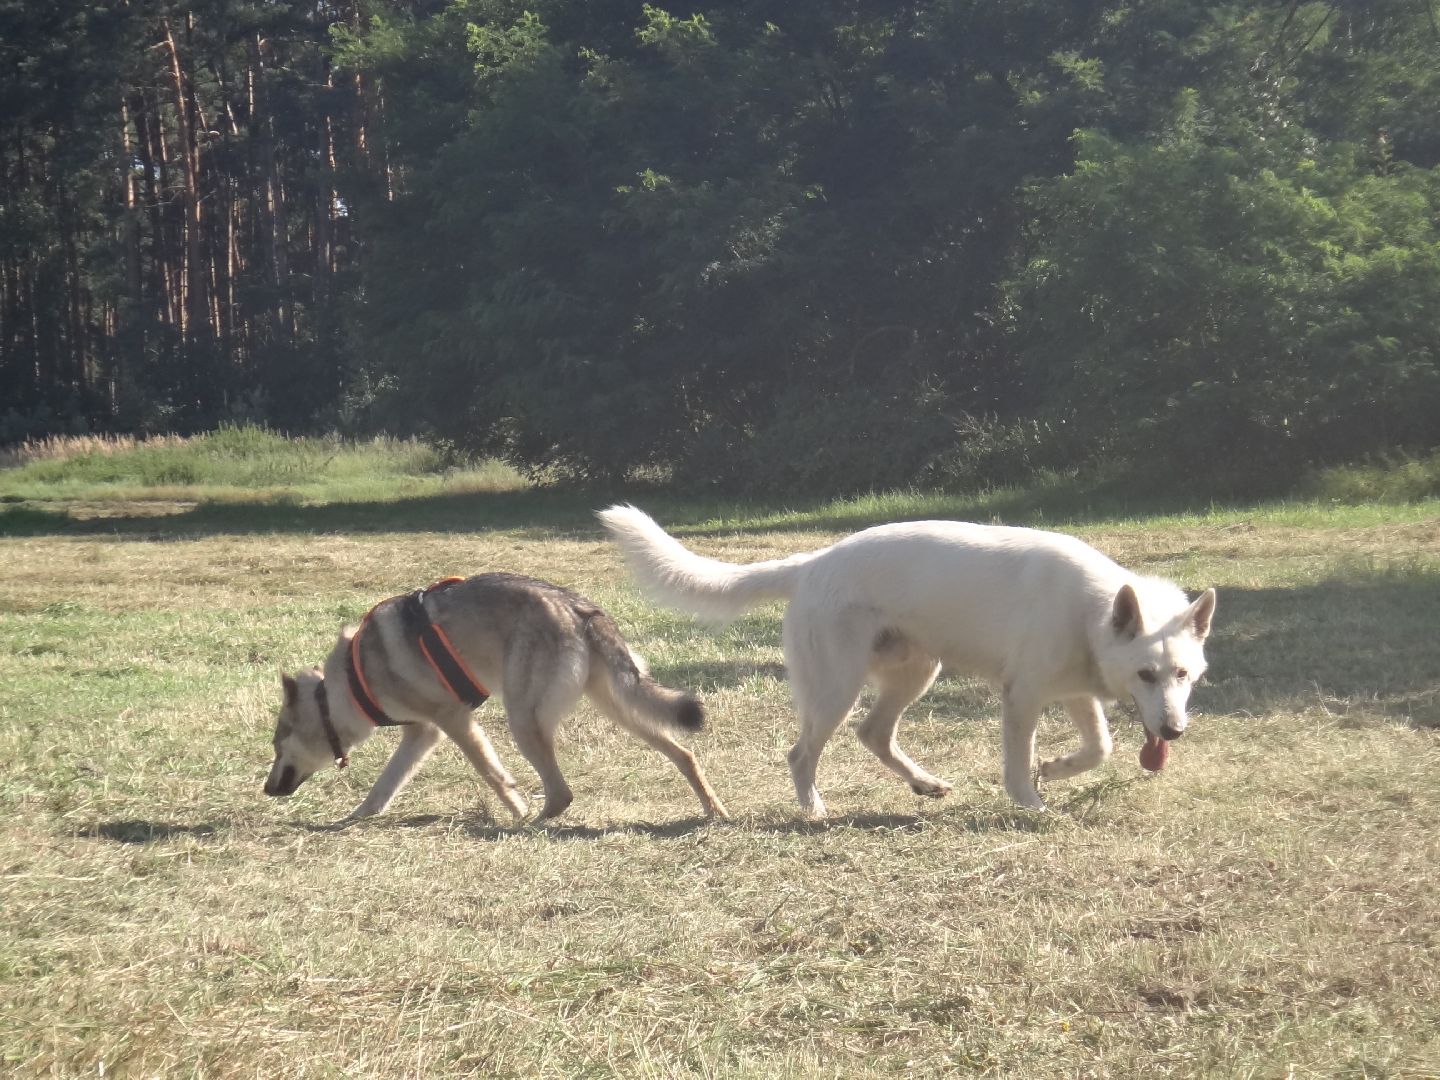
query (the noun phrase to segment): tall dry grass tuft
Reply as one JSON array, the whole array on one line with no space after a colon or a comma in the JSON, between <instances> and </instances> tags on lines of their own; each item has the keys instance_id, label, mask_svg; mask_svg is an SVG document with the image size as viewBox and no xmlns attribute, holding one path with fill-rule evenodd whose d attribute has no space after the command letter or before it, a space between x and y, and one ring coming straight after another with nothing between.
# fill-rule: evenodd
<instances>
[{"instance_id":1,"label":"tall dry grass tuft","mask_svg":"<svg viewBox=\"0 0 1440 1080\"><path fill-rule=\"evenodd\" d=\"M108 434L88 435L60 435L31 439L9 447L0 447L0 468L11 468L41 461L61 461L87 454L111 456L136 450L141 447L160 449L183 447L194 441L194 437L169 434L142 437Z\"/></svg>"}]
</instances>

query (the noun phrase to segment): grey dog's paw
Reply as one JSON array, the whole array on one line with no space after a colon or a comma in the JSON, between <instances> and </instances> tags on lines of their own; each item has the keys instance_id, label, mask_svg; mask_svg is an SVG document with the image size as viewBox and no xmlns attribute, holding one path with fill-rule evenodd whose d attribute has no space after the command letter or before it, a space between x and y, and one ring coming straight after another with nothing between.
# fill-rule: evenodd
<instances>
[{"instance_id":1,"label":"grey dog's paw","mask_svg":"<svg viewBox=\"0 0 1440 1080\"><path fill-rule=\"evenodd\" d=\"M918 795L931 798L942 798L950 794L953 785L947 781L936 779L931 782L917 782L910 785L913 792Z\"/></svg>"}]
</instances>

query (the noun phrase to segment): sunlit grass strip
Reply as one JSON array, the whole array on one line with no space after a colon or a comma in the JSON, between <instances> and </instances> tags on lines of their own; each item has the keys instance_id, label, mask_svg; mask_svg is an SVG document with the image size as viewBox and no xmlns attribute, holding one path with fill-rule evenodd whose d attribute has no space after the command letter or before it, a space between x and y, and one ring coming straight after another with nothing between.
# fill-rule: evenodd
<instances>
[{"instance_id":1,"label":"sunlit grass strip","mask_svg":"<svg viewBox=\"0 0 1440 1080\"><path fill-rule=\"evenodd\" d=\"M517 490L525 485L518 473L500 462L456 463L419 440L383 438L357 441L334 436L293 439L259 427L224 427L214 432L190 438L170 436L146 440L90 439L51 440L12 451L12 464L0 471L0 496L41 501L77 500L154 501L241 501L247 494L261 502L316 502L395 498L443 492Z\"/></svg>"}]
</instances>

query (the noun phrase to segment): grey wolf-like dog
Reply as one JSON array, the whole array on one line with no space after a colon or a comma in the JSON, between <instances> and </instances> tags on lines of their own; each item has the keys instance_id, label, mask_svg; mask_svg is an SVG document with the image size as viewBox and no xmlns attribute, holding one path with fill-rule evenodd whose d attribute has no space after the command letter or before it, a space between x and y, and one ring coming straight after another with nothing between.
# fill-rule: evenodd
<instances>
[{"instance_id":1,"label":"grey wolf-like dog","mask_svg":"<svg viewBox=\"0 0 1440 1080\"><path fill-rule=\"evenodd\" d=\"M615 621L595 604L564 588L516 574L488 573L462 580L452 579L424 592L382 601L358 629L345 629L322 667L282 676L284 698L274 734L275 758L264 789L269 796L289 796L310 776L333 762L343 767L352 751L372 735L377 723L361 703L370 697L381 716L402 727L399 744L366 797L345 820L383 813L445 735L451 738L517 820L528 813L527 801L472 714L473 705L458 699L416 638L412 623L416 617L442 628L454 662L469 668L484 690L501 696L513 740L544 783L544 803L539 818L553 818L571 805L572 792L555 760L555 731L584 694L615 723L670 759L690 784L708 817L727 816L693 753L669 734L673 729L698 730L704 723L703 707L693 695L660 685L649 675L644 660L628 647Z\"/></svg>"}]
</instances>

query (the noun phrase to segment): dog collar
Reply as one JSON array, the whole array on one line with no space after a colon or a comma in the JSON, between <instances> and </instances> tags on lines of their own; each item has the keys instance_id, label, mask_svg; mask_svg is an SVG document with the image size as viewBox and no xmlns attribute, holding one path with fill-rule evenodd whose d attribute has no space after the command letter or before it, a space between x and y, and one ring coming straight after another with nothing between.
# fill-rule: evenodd
<instances>
[{"instance_id":1,"label":"dog collar","mask_svg":"<svg viewBox=\"0 0 1440 1080\"><path fill-rule=\"evenodd\" d=\"M349 763L348 755L344 751L332 719L324 682L320 681L315 688L315 697L323 728L333 754L337 769L344 769Z\"/></svg>"}]
</instances>

